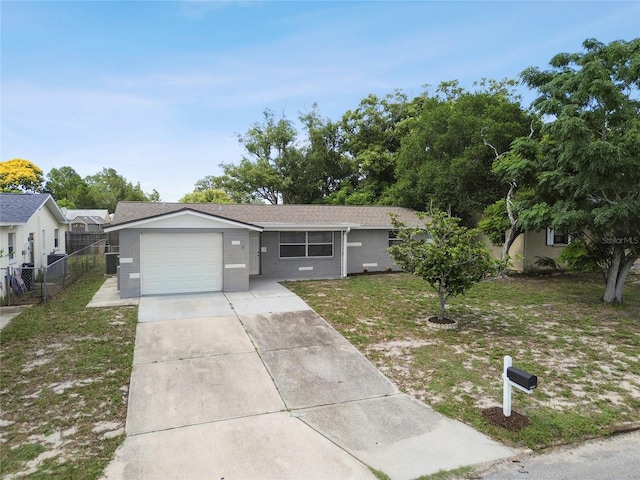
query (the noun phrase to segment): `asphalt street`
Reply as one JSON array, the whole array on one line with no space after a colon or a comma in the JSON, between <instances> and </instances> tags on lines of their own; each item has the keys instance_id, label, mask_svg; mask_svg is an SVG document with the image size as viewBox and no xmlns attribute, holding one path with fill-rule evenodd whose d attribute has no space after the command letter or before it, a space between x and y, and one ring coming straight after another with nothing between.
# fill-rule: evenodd
<instances>
[{"instance_id":1,"label":"asphalt street","mask_svg":"<svg viewBox=\"0 0 640 480\"><path fill-rule=\"evenodd\" d=\"M557 449L552 452L539 455L527 454L497 463L490 471L480 475L483 480L511 480L515 479L530 480L621 480L640 479L640 430L630 433L617 435L604 439L587 442L577 447L565 447Z\"/></svg>"}]
</instances>

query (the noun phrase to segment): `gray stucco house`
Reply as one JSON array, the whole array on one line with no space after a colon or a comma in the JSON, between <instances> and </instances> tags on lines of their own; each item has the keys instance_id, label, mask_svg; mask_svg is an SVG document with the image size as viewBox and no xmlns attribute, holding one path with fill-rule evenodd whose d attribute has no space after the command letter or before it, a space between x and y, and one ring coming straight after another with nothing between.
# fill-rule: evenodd
<instances>
[{"instance_id":1,"label":"gray stucco house","mask_svg":"<svg viewBox=\"0 0 640 480\"><path fill-rule=\"evenodd\" d=\"M104 232L119 232L119 280L121 298L161 294L220 291L248 291L251 276L260 276L282 280L336 278L366 271L398 270L386 249L396 241L389 213L393 213L409 226L423 226L415 211L399 207L307 205L201 204L149 202L119 202L112 223Z\"/></svg>"}]
</instances>

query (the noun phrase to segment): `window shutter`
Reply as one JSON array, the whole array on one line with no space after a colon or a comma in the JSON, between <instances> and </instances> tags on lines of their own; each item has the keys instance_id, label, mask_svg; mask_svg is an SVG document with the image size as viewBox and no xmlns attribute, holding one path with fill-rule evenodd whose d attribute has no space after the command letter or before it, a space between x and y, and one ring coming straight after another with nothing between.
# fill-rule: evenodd
<instances>
[{"instance_id":1,"label":"window shutter","mask_svg":"<svg viewBox=\"0 0 640 480\"><path fill-rule=\"evenodd\" d=\"M547 228L547 236L546 245L554 245L554 232L553 228Z\"/></svg>"}]
</instances>

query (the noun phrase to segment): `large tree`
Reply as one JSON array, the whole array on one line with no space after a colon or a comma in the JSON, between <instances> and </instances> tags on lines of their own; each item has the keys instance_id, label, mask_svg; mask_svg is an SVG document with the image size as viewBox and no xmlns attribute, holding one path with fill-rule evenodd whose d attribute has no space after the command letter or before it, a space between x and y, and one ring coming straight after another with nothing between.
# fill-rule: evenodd
<instances>
[{"instance_id":1,"label":"large tree","mask_svg":"<svg viewBox=\"0 0 640 480\"><path fill-rule=\"evenodd\" d=\"M178 201L181 203L205 203L228 204L234 203L233 200L225 191L217 189L208 189L204 190L197 190L191 193L185 195Z\"/></svg>"},{"instance_id":2,"label":"large tree","mask_svg":"<svg viewBox=\"0 0 640 480\"><path fill-rule=\"evenodd\" d=\"M301 154L300 161L292 166L291 173L296 180L293 185L297 203L314 203L322 201L339 191L346 184L357 177L355 164L344 152L345 136L340 124L320 115L317 105L314 103L312 110L306 113L300 114L299 119L304 128L305 134L300 147Z\"/></svg>"},{"instance_id":3,"label":"large tree","mask_svg":"<svg viewBox=\"0 0 640 480\"><path fill-rule=\"evenodd\" d=\"M294 179L291 175L292 167L299 161L300 153L295 144L297 133L292 123L284 115L277 120L272 111L267 109L263 113L263 121L259 123L254 123L246 133L238 136L239 141L244 147L247 153L238 164L229 163L220 165L223 171L223 175L215 179L216 187L239 196L248 196L273 204L295 202L294 193Z\"/></svg>"},{"instance_id":4,"label":"large tree","mask_svg":"<svg viewBox=\"0 0 640 480\"><path fill-rule=\"evenodd\" d=\"M85 180L88 186L91 206L88 208L102 208L107 209L113 213L119 201L149 201L148 196L144 194L139 184L134 185L122 176L118 174L116 170L112 168L104 168L101 172L91 176L87 176Z\"/></svg>"},{"instance_id":5,"label":"large tree","mask_svg":"<svg viewBox=\"0 0 640 480\"><path fill-rule=\"evenodd\" d=\"M80 208L91 208L91 200L89 194L89 188L87 183L71 166L64 166L59 168L52 168L47 175L47 181L44 188L53 196L59 206L73 209Z\"/></svg>"},{"instance_id":6,"label":"large tree","mask_svg":"<svg viewBox=\"0 0 640 480\"><path fill-rule=\"evenodd\" d=\"M531 170L521 168L523 163L531 164L528 158L535 158L537 142L533 135L540 129L535 129L532 121L530 134L527 138L521 137L516 139L512 142L510 150L501 153L490 143L485 139L483 131L483 141L495 154L492 171L505 185L506 195L485 208L482 219L478 223L479 227L495 245L502 244L501 259L506 267L510 264L509 251L518 236L524 233L524 229L520 220L520 211L523 205L535 195L534 191L531 187L523 189L522 186L532 182L533 175Z\"/></svg>"},{"instance_id":7,"label":"large tree","mask_svg":"<svg viewBox=\"0 0 640 480\"><path fill-rule=\"evenodd\" d=\"M207 192L215 191L222 192L228 196L232 203L246 204L247 203L263 203L263 201L257 197L254 191L247 192L244 188L236 189L231 177L221 176L211 176L209 175L202 178L195 183L194 193L200 194L211 195Z\"/></svg>"},{"instance_id":8,"label":"large tree","mask_svg":"<svg viewBox=\"0 0 640 480\"><path fill-rule=\"evenodd\" d=\"M382 98L372 94L362 99L356 109L347 111L341 119L340 126L343 133L342 151L353 162L354 170L350 183L344 185L343 191L333 199L335 203L364 204L388 203L387 191L395 182L396 156L401 144L403 132L402 126L406 120L416 115L420 105L420 99L409 102L405 93L397 91Z\"/></svg>"},{"instance_id":9,"label":"large tree","mask_svg":"<svg viewBox=\"0 0 640 480\"><path fill-rule=\"evenodd\" d=\"M224 191L237 203L243 203L259 201L273 204L282 203L318 203L341 188L346 179L353 175L353 165L343 151L343 132L338 124L322 117L315 103L311 111L298 115L304 130L304 137L300 139L293 123L284 116L276 118L270 110L263 111L263 120L253 124L245 134L238 137L246 152L240 162L221 164L223 175L205 177L196 183L196 191L216 189Z\"/></svg>"},{"instance_id":10,"label":"large tree","mask_svg":"<svg viewBox=\"0 0 640 480\"><path fill-rule=\"evenodd\" d=\"M640 40L612 42L606 45L590 38L583 43L584 52L558 54L551 59L549 69L529 68L522 72L521 77L525 85L539 91L532 107L547 120L542 126L541 137L535 157L520 163L520 170L534 171L535 201L521 212L522 225L529 230L548 227L565 230L591 248L603 270L606 284L603 302L616 304L622 302L623 287L630 269L640 254Z\"/></svg>"},{"instance_id":11,"label":"large tree","mask_svg":"<svg viewBox=\"0 0 640 480\"><path fill-rule=\"evenodd\" d=\"M7 192L42 192L44 180L42 169L28 160L15 158L4 162L0 162L0 191Z\"/></svg>"},{"instance_id":12,"label":"large tree","mask_svg":"<svg viewBox=\"0 0 640 480\"><path fill-rule=\"evenodd\" d=\"M482 81L479 90L471 92L460 87L454 82L444 82L438 87L434 96L425 95L424 104L419 117L410 121L408 133L403 139L397 158L396 178L397 182L393 189L394 203L420 210L436 207L445 210L462 219L464 224L473 224L475 215L482 212L486 206L504 197L504 183L492 170L495 154L484 144L483 135L501 152L506 151L513 140L529 132L530 116L522 109L518 97L513 91L513 82Z\"/></svg>"}]
</instances>

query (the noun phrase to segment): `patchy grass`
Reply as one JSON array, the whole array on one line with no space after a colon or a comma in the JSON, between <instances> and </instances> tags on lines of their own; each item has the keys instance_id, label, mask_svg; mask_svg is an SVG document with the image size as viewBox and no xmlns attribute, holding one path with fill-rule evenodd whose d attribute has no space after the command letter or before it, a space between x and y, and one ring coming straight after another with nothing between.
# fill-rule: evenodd
<instances>
[{"instance_id":1,"label":"patchy grass","mask_svg":"<svg viewBox=\"0 0 640 480\"><path fill-rule=\"evenodd\" d=\"M430 475L420 477L418 480L455 480L463 478L468 478L474 474L474 468L469 466L463 467L453 470L449 471L442 471L442 470ZM474 476L473 478L478 478Z\"/></svg>"},{"instance_id":2,"label":"patchy grass","mask_svg":"<svg viewBox=\"0 0 640 480\"><path fill-rule=\"evenodd\" d=\"M1 407L0 414L0 473L4 479L23 477L91 479L98 478L123 439L129 379L131 371L137 314L137 307L125 307L87 310L86 305L104 281L103 268L96 268L50 303L34 306L25 310L0 332L0 357L2 373L0 380Z\"/></svg>"},{"instance_id":3,"label":"patchy grass","mask_svg":"<svg viewBox=\"0 0 640 480\"><path fill-rule=\"evenodd\" d=\"M583 276L535 277L512 277L483 282L471 289L466 296L451 299L447 314L460 322L460 330L437 330L426 325L424 319L438 312L437 297L420 278L406 274L350 277L346 280L289 282L285 285L299 295L348 339L401 389L447 416L463 421L496 439L512 446L539 449L608 434L624 423L640 423L640 281L631 277L625 290L625 304L619 308L600 303L603 287L599 278ZM511 432L487 422L481 414L483 409L502 405L502 371L503 355L512 355L515 366L538 375L538 389L530 396L514 390L513 409L530 418L531 424L518 432Z\"/></svg>"}]
</instances>

